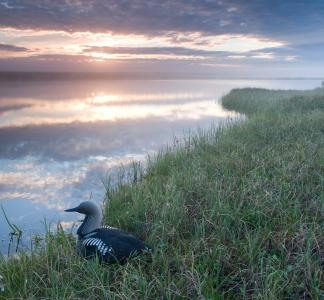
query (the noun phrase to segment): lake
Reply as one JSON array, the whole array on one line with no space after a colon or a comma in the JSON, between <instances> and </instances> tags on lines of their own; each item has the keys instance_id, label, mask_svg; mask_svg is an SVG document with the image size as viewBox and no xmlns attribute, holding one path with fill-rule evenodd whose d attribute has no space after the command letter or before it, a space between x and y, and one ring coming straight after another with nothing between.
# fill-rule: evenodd
<instances>
[{"instance_id":1,"label":"lake","mask_svg":"<svg viewBox=\"0 0 324 300\"><path fill-rule=\"evenodd\" d=\"M24 242L27 247L31 233L44 233L45 223L55 225L59 220L66 229L81 216L64 213L63 209L74 206L81 201L92 199L99 203L103 201L105 193L102 181L115 174L121 165L127 165L134 161L144 161L148 154L153 155L162 147L173 142L175 137L179 138L200 128L205 129L226 119L236 117L237 113L224 110L219 102L220 98L235 87L259 87L281 89L308 89L320 86L320 80L121 80L57 81L0 82L0 202L10 220L24 230ZM0 252L7 252L10 229L1 210L0 212Z\"/></svg>"}]
</instances>

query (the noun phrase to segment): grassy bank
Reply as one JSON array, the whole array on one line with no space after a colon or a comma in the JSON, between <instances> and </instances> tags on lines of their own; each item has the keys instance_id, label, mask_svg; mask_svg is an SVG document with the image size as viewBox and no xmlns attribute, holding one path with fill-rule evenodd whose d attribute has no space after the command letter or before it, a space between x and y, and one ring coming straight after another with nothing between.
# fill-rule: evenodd
<instances>
[{"instance_id":1,"label":"grassy bank","mask_svg":"<svg viewBox=\"0 0 324 300\"><path fill-rule=\"evenodd\" d=\"M103 266L96 262L86 261L76 256L74 238L60 231L56 234L48 235L45 249L0 263L0 274L4 277L5 291L0 294L0 298L93 299L260 299L319 299L324 297L324 139L324 89L305 92L289 91L271 91L259 89L240 89L233 91L222 99L224 107L247 114L248 120L199 133L161 153L149 162L148 171L144 174L135 166L130 182L115 189L107 188L108 199L105 206L106 223L126 229L147 240L155 249L152 263L137 259L125 265Z\"/></svg>"}]
</instances>

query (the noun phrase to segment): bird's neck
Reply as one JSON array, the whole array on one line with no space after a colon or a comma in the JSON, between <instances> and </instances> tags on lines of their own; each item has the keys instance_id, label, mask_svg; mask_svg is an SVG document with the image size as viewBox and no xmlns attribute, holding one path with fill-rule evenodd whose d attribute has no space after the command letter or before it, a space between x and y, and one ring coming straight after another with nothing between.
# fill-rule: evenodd
<instances>
[{"instance_id":1,"label":"bird's neck","mask_svg":"<svg viewBox=\"0 0 324 300\"><path fill-rule=\"evenodd\" d=\"M88 233L96 229L101 226L102 218L102 216L101 211L95 214L87 215L86 216L78 230L77 233L79 237L80 238L81 238Z\"/></svg>"}]
</instances>

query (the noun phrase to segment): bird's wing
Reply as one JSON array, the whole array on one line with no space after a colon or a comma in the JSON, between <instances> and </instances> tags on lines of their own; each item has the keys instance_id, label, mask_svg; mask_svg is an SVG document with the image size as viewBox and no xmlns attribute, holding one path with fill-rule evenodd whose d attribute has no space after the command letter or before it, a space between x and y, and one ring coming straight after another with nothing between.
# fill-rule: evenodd
<instances>
[{"instance_id":1,"label":"bird's wing","mask_svg":"<svg viewBox=\"0 0 324 300\"><path fill-rule=\"evenodd\" d=\"M104 257L104 256L109 255L113 255L113 249L106 241L95 235L95 236L84 239L82 243L82 247L85 251L85 256L93 256L97 253Z\"/></svg>"},{"instance_id":2,"label":"bird's wing","mask_svg":"<svg viewBox=\"0 0 324 300\"><path fill-rule=\"evenodd\" d=\"M106 228L99 228L87 234L84 239L82 243L82 247L84 251L85 257L90 257L94 256L98 254L106 261L122 261L127 258L138 255L139 254L146 250L153 250L141 240L133 235L121 230L114 228Z\"/></svg>"},{"instance_id":3,"label":"bird's wing","mask_svg":"<svg viewBox=\"0 0 324 300\"><path fill-rule=\"evenodd\" d=\"M138 255L145 250L151 250L144 242L133 235L121 230L117 229L97 229L97 236L104 240L108 244L109 244L112 249L115 256L118 260Z\"/></svg>"}]
</instances>

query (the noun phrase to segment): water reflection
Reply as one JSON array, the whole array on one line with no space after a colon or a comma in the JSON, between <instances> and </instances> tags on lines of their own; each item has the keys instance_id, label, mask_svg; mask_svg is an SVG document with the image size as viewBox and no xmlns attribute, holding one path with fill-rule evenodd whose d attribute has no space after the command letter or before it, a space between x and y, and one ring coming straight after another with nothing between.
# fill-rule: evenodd
<instances>
[{"instance_id":1,"label":"water reflection","mask_svg":"<svg viewBox=\"0 0 324 300\"><path fill-rule=\"evenodd\" d=\"M40 98L21 97L11 98L8 104L8 98L2 97L0 100L0 111L1 115L0 126L20 126L46 124L56 124L78 122L86 122L109 121L132 120L144 119L150 117L163 118L171 120L184 119L198 119L209 116L228 116L230 113L224 111L220 105L216 103L211 106L210 103L215 100L215 96L211 91L207 91L177 92L158 92L154 93L150 91L146 93L120 93L102 90L104 89L99 87L99 92L86 92L83 97L73 98L69 92L69 98L60 98L56 99ZM54 94L56 92L49 89L48 93Z\"/></svg>"},{"instance_id":2,"label":"water reflection","mask_svg":"<svg viewBox=\"0 0 324 300\"><path fill-rule=\"evenodd\" d=\"M172 142L173 138L198 127L205 128L226 118L236 116L233 112L225 111L217 101L233 87L255 86L275 88L311 88L319 85L320 81L262 81L252 82L239 80L235 81L181 80L173 81L126 80L122 81L75 82L56 82L0 83L0 201L12 221L23 228L26 233L44 230L42 219L55 223L60 219L67 228L76 216L62 214L63 209L91 197L100 203L105 195L101 179L114 173L122 163L127 164L134 160L144 160L146 155L157 151L162 145ZM0 237L4 240L0 246L2 252L6 251L9 228L4 218L0 216Z\"/></svg>"},{"instance_id":3,"label":"water reflection","mask_svg":"<svg viewBox=\"0 0 324 300\"><path fill-rule=\"evenodd\" d=\"M63 101L51 102L45 101L36 104L31 101L2 107L3 114L0 122L0 126L24 126L28 125L53 124L80 122L113 121L139 119L144 119L149 117L166 118L170 120L183 119L199 119L203 117L214 116L227 116L231 114L224 111L221 106L217 104L207 109L213 99L199 98L194 99L190 98L181 98L178 102L176 97L172 102L168 103L168 100L162 101L135 101L128 100L124 103L120 101L97 103L97 97L92 98L87 98L83 101L80 100L67 102Z\"/></svg>"}]
</instances>

